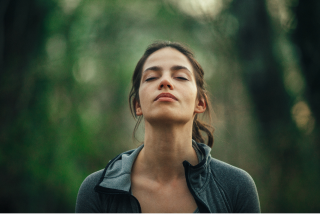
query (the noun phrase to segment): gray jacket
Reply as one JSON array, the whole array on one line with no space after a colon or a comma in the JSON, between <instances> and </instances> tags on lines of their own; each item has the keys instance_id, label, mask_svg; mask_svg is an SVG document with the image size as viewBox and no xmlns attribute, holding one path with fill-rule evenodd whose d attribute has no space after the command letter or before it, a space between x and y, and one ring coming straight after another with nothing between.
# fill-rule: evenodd
<instances>
[{"instance_id":1,"label":"gray jacket","mask_svg":"<svg viewBox=\"0 0 320 214\"><path fill-rule=\"evenodd\" d=\"M204 144L193 142L195 148L199 158L201 160L195 167L186 161L182 162L185 169L185 175L188 187L194 198L198 206L199 211L208 213L213 212L247 212L245 213L253 212L257 213L260 212L260 208L257 190L254 182L250 175L243 170L213 158L210 155L211 148ZM76 212L137 212L141 212L140 204L137 199L132 195L130 190L131 184L131 169L135 159L143 147L142 145L136 149L125 152L119 155L109 162L105 169L94 173L88 176L82 184L79 190L76 206Z\"/></svg>"}]
</instances>

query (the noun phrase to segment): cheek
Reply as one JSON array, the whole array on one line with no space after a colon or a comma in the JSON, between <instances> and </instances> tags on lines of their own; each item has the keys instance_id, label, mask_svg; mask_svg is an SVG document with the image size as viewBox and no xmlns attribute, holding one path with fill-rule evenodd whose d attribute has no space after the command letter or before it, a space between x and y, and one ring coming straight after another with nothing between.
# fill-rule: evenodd
<instances>
[{"instance_id":1,"label":"cheek","mask_svg":"<svg viewBox=\"0 0 320 214\"><path fill-rule=\"evenodd\" d=\"M189 91L189 93L187 93L186 92L185 97L187 108L193 109L196 103L197 97L197 92L192 90L193 91Z\"/></svg>"},{"instance_id":2,"label":"cheek","mask_svg":"<svg viewBox=\"0 0 320 214\"><path fill-rule=\"evenodd\" d=\"M139 93L140 106L143 107L145 102L145 99L147 99L148 93L146 93L146 90L145 90L141 87L140 86Z\"/></svg>"},{"instance_id":3,"label":"cheek","mask_svg":"<svg viewBox=\"0 0 320 214\"><path fill-rule=\"evenodd\" d=\"M197 89L196 87L193 91L192 96L190 96L190 102L192 103L192 107L193 109L196 105L198 96Z\"/></svg>"},{"instance_id":4,"label":"cheek","mask_svg":"<svg viewBox=\"0 0 320 214\"><path fill-rule=\"evenodd\" d=\"M193 102L195 102L197 98L197 88L195 85L190 92L190 100L191 98Z\"/></svg>"},{"instance_id":5,"label":"cheek","mask_svg":"<svg viewBox=\"0 0 320 214\"><path fill-rule=\"evenodd\" d=\"M143 97L144 97L140 90L139 91L139 98L140 108L141 106L143 101Z\"/></svg>"}]
</instances>

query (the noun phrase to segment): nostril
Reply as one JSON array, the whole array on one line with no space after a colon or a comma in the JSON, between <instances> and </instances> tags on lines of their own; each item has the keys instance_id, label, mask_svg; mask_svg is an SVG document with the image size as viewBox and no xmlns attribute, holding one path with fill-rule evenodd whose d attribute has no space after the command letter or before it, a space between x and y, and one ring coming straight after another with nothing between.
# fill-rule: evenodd
<instances>
[{"instance_id":1,"label":"nostril","mask_svg":"<svg viewBox=\"0 0 320 214\"><path fill-rule=\"evenodd\" d=\"M173 89L173 86L168 80L164 79L165 80L162 80L159 84L158 88L160 89L165 88L167 88L171 90Z\"/></svg>"}]
</instances>

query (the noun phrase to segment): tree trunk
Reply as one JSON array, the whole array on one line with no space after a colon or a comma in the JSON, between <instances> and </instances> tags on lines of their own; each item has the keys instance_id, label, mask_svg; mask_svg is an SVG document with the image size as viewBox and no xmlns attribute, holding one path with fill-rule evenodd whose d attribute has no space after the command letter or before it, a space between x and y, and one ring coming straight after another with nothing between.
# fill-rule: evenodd
<instances>
[{"instance_id":1,"label":"tree trunk","mask_svg":"<svg viewBox=\"0 0 320 214\"><path fill-rule=\"evenodd\" d=\"M0 157L0 170L2 175L0 177L1 188L0 197L0 212L43 212L47 210L43 209L50 202L48 195L40 194L46 191L39 183L34 181L30 182L30 177L26 163L27 158L33 156L27 152L28 143L37 139L27 139L27 135L30 129L36 129L32 123L38 123L37 118L43 117L42 110L34 107L34 103L38 102L37 95L43 91L44 82L38 79L33 78L29 69L30 63L39 52L43 46L44 25L45 17L48 11L48 7L45 7L51 2L42 3L36 0L2 0L0 3L0 104L1 108L0 115L0 140L1 144ZM39 203L34 195L38 195L43 203ZM33 183L37 183L36 188L34 188ZM40 148L32 148L35 150Z\"/></svg>"},{"instance_id":2,"label":"tree trunk","mask_svg":"<svg viewBox=\"0 0 320 214\"><path fill-rule=\"evenodd\" d=\"M238 54L242 68L243 79L247 86L255 106L256 114L260 123L260 143L261 152L265 152L268 159L264 173L261 177L262 182L258 183L264 191L265 195L260 195L262 203L262 212L297 212L299 208L305 212L311 211L308 206L300 205L300 203L305 202L305 197L296 196L295 194L303 190L303 185L300 185L303 180L302 176L303 168L299 151L298 142L300 137L299 132L293 122L290 114L293 101L286 92L281 68L274 55L273 50L274 39L271 25L264 1L242 0L244 1L232 1L231 10L238 20L239 24L239 29L236 42L238 50Z\"/></svg>"},{"instance_id":3,"label":"tree trunk","mask_svg":"<svg viewBox=\"0 0 320 214\"><path fill-rule=\"evenodd\" d=\"M312 209L307 212L319 212L320 208L320 203L319 205L320 198L319 194L320 190L320 186L318 184L320 177L320 83L319 85L320 77L320 16L319 12L320 6L320 1L315 0L307 1L300 0L298 4L294 9L297 23L296 29L292 33L292 37L294 42L297 46L300 56L300 65L306 82L306 86L304 95L309 105L315 120L313 131L306 137L311 141L310 151L304 155L308 157L306 164L308 167L304 175L308 183L307 189L309 198L309 205Z\"/></svg>"}]
</instances>

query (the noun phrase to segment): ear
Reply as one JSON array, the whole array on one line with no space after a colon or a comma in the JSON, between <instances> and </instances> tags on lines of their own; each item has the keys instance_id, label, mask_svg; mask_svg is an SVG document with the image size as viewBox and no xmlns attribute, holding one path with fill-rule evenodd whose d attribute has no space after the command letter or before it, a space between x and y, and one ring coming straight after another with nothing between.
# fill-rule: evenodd
<instances>
[{"instance_id":1,"label":"ear","mask_svg":"<svg viewBox=\"0 0 320 214\"><path fill-rule=\"evenodd\" d=\"M142 112L142 111L139 101L135 100L134 103L135 101L135 111L137 116L139 116L143 115Z\"/></svg>"},{"instance_id":2,"label":"ear","mask_svg":"<svg viewBox=\"0 0 320 214\"><path fill-rule=\"evenodd\" d=\"M195 108L194 112L197 113L203 113L206 109L207 107L206 102L204 98L200 98L202 99L196 99Z\"/></svg>"}]
</instances>

